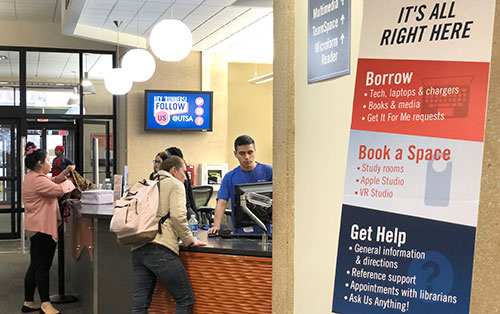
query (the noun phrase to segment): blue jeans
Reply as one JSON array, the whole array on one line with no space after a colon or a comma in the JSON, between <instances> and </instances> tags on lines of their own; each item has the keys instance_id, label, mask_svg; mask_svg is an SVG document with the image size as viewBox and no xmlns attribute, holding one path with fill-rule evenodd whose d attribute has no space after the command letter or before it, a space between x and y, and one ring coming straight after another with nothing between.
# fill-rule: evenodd
<instances>
[{"instance_id":1,"label":"blue jeans","mask_svg":"<svg viewBox=\"0 0 500 314\"><path fill-rule=\"evenodd\" d=\"M133 281L133 314L146 314L150 306L157 279L158 278L163 287L171 294L176 303L175 314L180 314L191 313L194 305L194 297L189 279L186 271L179 257L173 252L166 247L153 243L149 243L144 246L132 251Z\"/></svg>"}]
</instances>

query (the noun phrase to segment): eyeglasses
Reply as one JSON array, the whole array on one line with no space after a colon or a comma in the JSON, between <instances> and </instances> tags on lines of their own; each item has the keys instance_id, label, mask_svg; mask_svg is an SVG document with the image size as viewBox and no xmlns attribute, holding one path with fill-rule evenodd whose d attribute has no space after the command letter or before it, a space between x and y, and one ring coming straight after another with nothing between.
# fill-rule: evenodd
<instances>
[{"instance_id":1,"label":"eyeglasses","mask_svg":"<svg viewBox=\"0 0 500 314\"><path fill-rule=\"evenodd\" d=\"M155 164L159 164L163 161L154 160L153 159L153 163Z\"/></svg>"}]
</instances>

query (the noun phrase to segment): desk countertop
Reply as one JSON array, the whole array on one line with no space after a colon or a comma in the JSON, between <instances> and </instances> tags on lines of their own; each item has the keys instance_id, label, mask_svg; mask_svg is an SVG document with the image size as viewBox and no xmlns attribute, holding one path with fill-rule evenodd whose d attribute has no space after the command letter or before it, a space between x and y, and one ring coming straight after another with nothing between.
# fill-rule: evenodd
<instances>
[{"instance_id":1,"label":"desk countertop","mask_svg":"<svg viewBox=\"0 0 500 314\"><path fill-rule=\"evenodd\" d=\"M181 246L179 250L189 252L198 252L219 254L238 255L262 257L272 257L272 246L271 244L264 248L261 244L261 239L237 238L208 237L208 232L204 230L200 230L197 237L201 241L207 243L207 246L201 247L189 247Z\"/></svg>"},{"instance_id":2,"label":"desk countertop","mask_svg":"<svg viewBox=\"0 0 500 314\"><path fill-rule=\"evenodd\" d=\"M197 237L201 241L207 243L207 246L201 247L190 247L180 246L181 251L219 254L236 255L262 257L272 257L272 246L271 244L264 248L260 243L262 239L248 238L232 238L212 237L208 237L208 232L205 230L200 230ZM94 206L88 206L82 205L82 215L92 218L105 219L111 219L112 216L108 210L95 210L98 208ZM112 209L112 205L106 205L102 208L108 207Z\"/></svg>"}]
</instances>

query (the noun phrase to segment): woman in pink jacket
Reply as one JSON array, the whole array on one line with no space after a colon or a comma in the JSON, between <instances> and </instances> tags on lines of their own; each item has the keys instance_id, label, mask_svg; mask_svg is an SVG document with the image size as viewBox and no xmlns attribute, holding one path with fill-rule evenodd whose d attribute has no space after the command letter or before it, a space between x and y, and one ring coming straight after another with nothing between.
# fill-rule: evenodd
<instances>
[{"instance_id":1,"label":"woman in pink jacket","mask_svg":"<svg viewBox=\"0 0 500 314\"><path fill-rule=\"evenodd\" d=\"M62 223L58 203L58 197L72 191L75 187L71 181L67 180L66 176L74 166L69 166L61 173L57 177L51 178L46 175L52 170L50 160L46 151L36 147L33 143L29 142L26 147L25 167L30 170L26 175L23 184L22 195L25 211L25 222L24 227L27 236L30 240L30 264L25 276L25 301L21 312L38 311L49 314L60 313L51 304L49 296L49 273L52 263L58 238L58 228ZM35 288L38 288L41 302L41 307L34 304L34 296Z\"/></svg>"}]
</instances>

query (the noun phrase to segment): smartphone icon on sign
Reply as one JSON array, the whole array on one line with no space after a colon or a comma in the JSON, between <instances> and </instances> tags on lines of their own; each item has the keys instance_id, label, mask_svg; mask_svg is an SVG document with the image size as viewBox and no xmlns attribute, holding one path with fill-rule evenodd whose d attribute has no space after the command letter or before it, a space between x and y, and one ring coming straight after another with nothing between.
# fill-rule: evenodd
<instances>
[{"instance_id":1,"label":"smartphone icon on sign","mask_svg":"<svg viewBox=\"0 0 500 314\"><path fill-rule=\"evenodd\" d=\"M437 162L433 160L428 162L427 167L426 184L425 189L424 204L427 206L436 206L445 207L449 205L451 185L452 167L452 161L446 162Z\"/></svg>"}]
</instances>

